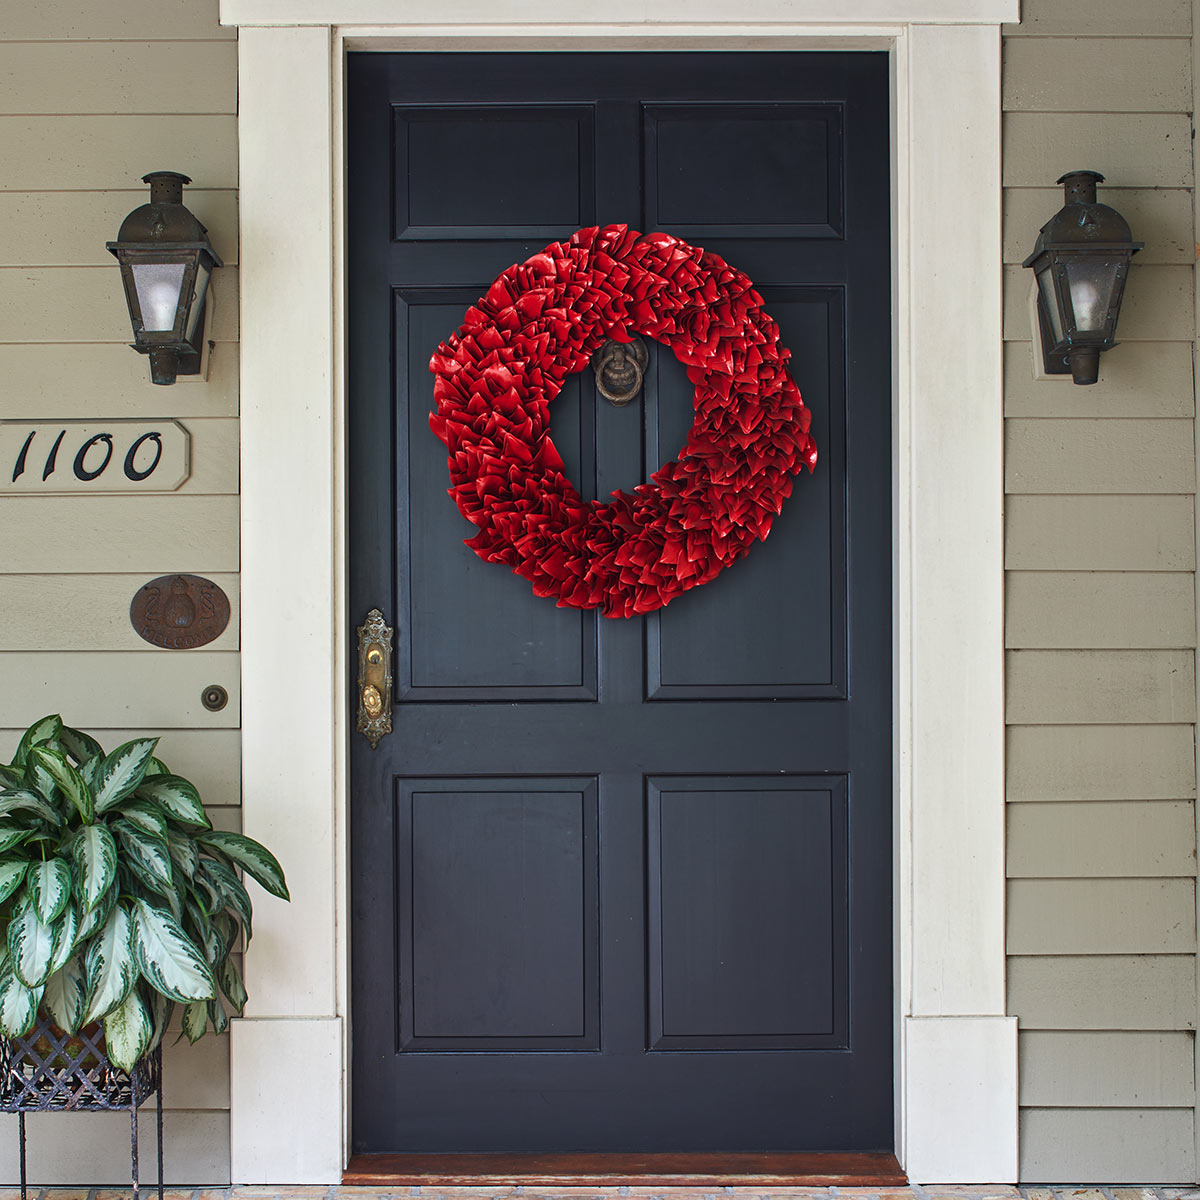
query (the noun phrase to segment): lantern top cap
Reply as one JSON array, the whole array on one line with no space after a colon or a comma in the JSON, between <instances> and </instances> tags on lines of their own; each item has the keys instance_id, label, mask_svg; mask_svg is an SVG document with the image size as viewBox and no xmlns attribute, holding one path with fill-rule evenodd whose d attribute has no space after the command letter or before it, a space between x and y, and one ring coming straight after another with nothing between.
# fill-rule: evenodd
<instances>
[{"instance_id":1,"label":"lantern top cap","mask_svg":"<svg viewBox=\"0 0 1200 1200\"><path fill-rule=\"evenodd\" d=\"M1090 170L1075 170L1064 174L1055 182L1064 185L1064 198L1067 204L1075 203L1096 204L1096 185L1105 181L1105 177L1101 173Z\"/></svg>"},{"instance_id":2,"label":"lantern top cap","mask_svg":"<svg viewBox=\"0 0 1200 1200\"><path fill-rule=\"evenodd\" d=\"M206 228L183 203L183 186L192 182L189 177L178 172L156 171L143 176L143 182L150 184L150 200L128 214L121 225L116 242L107 243L108 249L116 255L120 249L156 250L191 249L204 251L212 260L212 265L223 265L209 242Z\"/></svg>"}]
</instances>

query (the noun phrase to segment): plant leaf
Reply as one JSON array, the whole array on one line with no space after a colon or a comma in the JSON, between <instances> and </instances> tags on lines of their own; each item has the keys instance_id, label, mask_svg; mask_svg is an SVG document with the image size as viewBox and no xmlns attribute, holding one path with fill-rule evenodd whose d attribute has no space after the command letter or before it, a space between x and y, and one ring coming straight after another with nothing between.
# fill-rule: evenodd
<instances>
[{"instance_id":1,"label":"plant leaf","mask_svg":"<svg viewBox=\"0 0 1200 1200\"><path fill-rule=\"evenodd\" d=\"M199 1000L187 1004L184 1010L182 1020L182 1033L188 1037L190 1043L194 1044L204 1035L207 1021L207 1001Z\"/></svg>"},{"instance_id":2,"label":"plant leaf","mask_svg":"<svg viewBox=\"0 0 1200 1200\"><path fill-rule=\"evenodd\" d=\"M44 765L33 756L31 747L30 754L27 758L24 771L24 785L52 805L56 803L59 796L57 784Z\"/></svg>"},{"instance_id":3,"label":"plant leaf","mask_svg":"<svg viewBox=\"0 0 1200 1200\"><path fill-rule=\"evenodd\" d=\"M58 739L64 748L75 760L77 764L81 764L88 760L98 757L103 761L104 755L104 750L96 740L86 733L63 725L59 732Z\"/></svg>"},{"instance_id":4,"label":"plant leaf","mask_svg":"<svg viewBox=\"0 0 1200 1200\"><path fill-rule=\"evenodd\" d=\"M80 893L85 910L92 910L111 886L116 876L117 852L115 841L109 829L104 824L91 824L81 829L72 846L72 851L78 872Z\"/></svg>"},{"instance_id":5,"label":"plant leaf","mask_svg":"<svg viewBox=\"0 0 1200 1200\"><path fill-rule=\"evenodd\" d=\"M28 728L20 739L12 764L15 768L25 768L29 750L36 744L57 741L61 735L62 725L61 716L54 714L40 719Z\"/></svg>"},{"instance_id":6,"label":"plant leaf","mask_svg":"<svg viewBox=\"0 0 1200 1200\"><path fill-rule=\"evenodd\" d=\"M8 924L7 942L13 970L21 982L32 989L43 984L50 973L56 938L57 929L42 921L32 904L23 903L19 911Z\"/></svg>"},{"instance_id":7,"label":"plant leaf","mask_svg":"<svg viewBox=\"0 0 1200 1200\"><path fill-rule=\"evenodd\" d=\"M107 1055L111 1062L126 1071L131 1071L148 1047L153 1031L151 1019L136 988L131 989L121 1004L109 1011L104 1020Z\"/></svg>"},{"instance_id":8,"label":"plant leaf","mask_svg":"<svg viewBox=\"0 0 1200 1200\"><path fill-rule=\"evenodd\" d=\"M95 795L95 812L103 813L134 792L142 782L158 738L133 740L123 744L104 758L99 774L99 781Z\"/></svg>"},{"instance_id":9,"label":"plant leaf","mask_svg":"<svg viewBox=\"0 0 1200 1200\"><path fill-rule=\"evenodd\" d=\"M23 1036L32 1026L36 1018L38 995L36 991L26 986L7 968L0 976L0 1033L9 1038Z\"/></svg>"},{"instance_id":10,"label":"plant leaf","mask_svg":"<svg viewBox=\"0 0 1200 1200\"><path fill-rule=\"evenodd\" d=\"M72 903L66 907L56 928L55 941L50 966L51 973L60 969L75 950L78 940L79 917L76 905Z\"/></svg>"},{"instance_id":11,"label":"plant leaf","mask_svg":"<svg viewBox=\"0 0 1200 1200\"><path fill-rule=\"evenodd\" d=\"M165 841L168 837L168 826L166 816L161 808L151 800L137 796L125 799L120 805L118 810L122 819L126 820L155 837Z\"/></svg>"},{"instance_id":12,"label":"plant leaf","mask_svg":"<svg viewBox=\"0 0 1200 1200\"><path fill-rule=\"evenodd\" d=\"M194 785L187 780L177 776L166 774L146 778L138 789L137 796L157 802L173 818L181 824L211 829L211 825L198 792Z\"/></svg>"},{"instance_id":13,"label":"plant leaf","mask_svg":"<svg viewBox=\"0 0 1200 1200\"><path fill-rule=\"evenodd\" d=\"M57 808L50 804L37 793L30 789L22 787L17 787L0 792L0 817L19 810L32 812L57 827L63 825L63 818Z\"/></svg>"},{"instance_id":14,"label":"plant leaf","mask_svg":"<svg viewBox=\"0 0 1200 1200\"><path fill-rule=\"evenodd\" d=\"M169 850L172 861L189 881L194 880L200 861L200 856L190 835L178 833L168 828L167 838Z\"/></svg>"},{"instance_id":15,"label":"plant leaf","mask_svg":"<svg viewBox=\"0 0 1200 1200\"><path fill-rule=\"evenodd\" d=\"M232 957L227 957L219 967L218 974L221 990L239 1015L243 1013L248 997L241 974Z\"/></svg>"},{"instance_id":16,"label":"plant leaf","mask_svg":"<svg viewBox=\"0 0 1200 1200\"><path fill-rule=\"evenodd\" d=\"M218 1035L224 1033L228 1026L229 1018L219 997L207 1001L208 1014L213 1026L214 1032Z\"/></svg>"},{"instance_id":17,"label":"plant leaf","mask_svg":"<svg viewBox=\"0 0 1200 1200\"><path fill-rule=\"evenodd\" d=\"M71 899L72 875L70 867L64 859L56 857L43 862L32 864L28 870L27 887L32 903L41 921L49 926L62 914Z\"/></svg>"},{"instance_id":18,"label":"plant leaf","mask_svg":"<svg viewBox=\"0 0 1200 1200\"><path fill-rule=\"evenodd\" d=\"M0 853L4 853L23 842L33 834L33 830L0 823Z\"/></svg>"},{"instance_id":19,"label":"plant leaf","mask_svg":"<svg viewBox=\"0 0 1200 1200\"><path fill-rule=\"evenodd\" d=\"M14 893L24 880L28 863L20 859L7 859L0 863L0 903L6 900Z\"/></svg>"},{"instance_id":20,"label":"plant leaf","mask_svg":"<svg viewBox=\"0 0 1200 1200\"><path fill-rule=\"evenodd\" d=\"M23 771L13 766L0 764L0 788L10 789L22 786L24 779Z\"/></svg>"},{"instance_id":21,"label":"plant leaf","mask_svg":"<svg viewBox=\"0 0 1200 1200\"><path fill-rule=\"evenodd\" d=\"M85 968L81 956L76 953L47 979L43 994L43 1003L56 1023L69 1034L75 1034L83 1020L87 992Z\"/></svg>"},{"instance_id":22,"label":"plant leaf","mask_svg":"<svg viewBox=\"0 0 1200 1200\"><path fill-rule=\"evenodd\" d=\"M124 854L124 860L142 883L151 890L167 898L174 896L176 892L172 871L170 855L166 842L151 835L123 820L113 821L111 829L118 839Z\"/></svg>"},{"instance_id":23,"label":"plant leaf","mask_svg":"<svg viewBox=\"0 0 1200 1200\"><path fill-rule=\"evenodd\" d=\"M146 772L146 778L172 774L169 767L156 757L152 757Z\"/></svg>"},{"instance_id":24,"label":"plant leaf","mask_svg":"<svg viewBox=\"0 0 1200 1200\"><path fill-rule=\"evenodd\" d=\"M29 762L41 766L73 805L84 822L91 822L94 814L94 802L91 790L78 770L72 766L63 752L43 746L35 746L30 751Z\"/></svg>"},{"instance_id":25,"label":"plant leaf","mask_svg":"<svg viewBox=\"0 0 1200 1200\"><path fill-rule=\"evenodd\" d=\"M201 860L201 870L218 890L222 901L220 908L228 907L237 915L246 931L247 942L252 937L252 903L247 891L232 869L217 860L205 858Z\"/></svg>"},{"instance_id":26,"label":"plant leaf","mask_svg":"<svg viewBox=\"0 0 1200 1200\"><path fill-rule=\"evenodd\" d=\"M154 1049L161 1041L167 1030L176 1004L143 981L139 986L143 999L150 1013L154 1028L147 1052Z\"/></svg>"},{"instance_id":27,"label":"plant leaf","mask_svg":"<svg viewBox=\"0 0 1200 1200\"><path fill-rule=\"evenodd\" d=\"M290 900L283 871L275 857L263 846L253 839L238 833L216 830L197 835L197 840L203 845L217 850L246 872L268 891L279 898Z\"/></svg>"},{"instance_id":28,"label":"plant leaf","mask_svg":"<svg viewBox=\"0 0 1200 1200\"><path fill-rule=\"evenodd\" d=\"M179 1002L212 998L216 992L216 984L211 971L201 952L187 936L175 918L165 911L154 908L142 900L136 900L133 911L133 939L138 968L145 979L164 995Z\"/></svg>"},{"instance_id":29,"label":"plant leaf","mask_svg":"<svg viewBox=\"0 0 1200 1200\"><path fill-rule=\"evenodd\" d=\"M97 1020L122 1003L136 982L138 970L132 947L132 923L126 909L120 904L116 904L101 930L89 943L86 953L86 970L88 989L88 1000L85 1022Z\"/></svg>"},{"instance_id":30,"label":"plant leaf","mask_svg":"<svg viewBox=\"0 0 1200 1200\"><path fill-rule=\"evenodd\" d=\"M118 896L118 890L115 886L108 889L93 908L82 913L76 936L78 944L89 938L107 922Z\"/></svg>"}]
</instances>

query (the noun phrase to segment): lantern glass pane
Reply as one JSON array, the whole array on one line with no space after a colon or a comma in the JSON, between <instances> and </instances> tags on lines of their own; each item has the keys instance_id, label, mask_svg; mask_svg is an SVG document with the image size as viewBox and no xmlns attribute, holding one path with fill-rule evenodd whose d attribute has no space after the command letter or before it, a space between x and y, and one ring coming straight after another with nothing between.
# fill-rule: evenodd
<instances>
[{"instance_id":1,"label":"lantern glass pane","mask_svg":"<svg viewBox=\"0 0 1200 1200\"><path fill-rule=\"evenodd\" d=\"M192 341L203 309L203 304L210 277L210 270L202 260L197 266L195 284L185 337L188 341Z\"/></svg>"},{"instance_id":2,"label":"lantern glass pane","mask_svg":"<svg viewBox=\"0 0 1200 1200\"><path fill-rule=\"evenodd\" d=\"M1064 258L1076 328L1080 332L1101 332L1104 328L1116 281L1118 261L1091 255Z\"/></svg>"},{"instance_id":3,"label":"lantern glass pane","mask_svg":"<svg viewBox=\"0 0 1200 1200\"><path fill-rule=\"evenodd\" d=\"M1043 306L1049 317L1053 337L1055 344L1061 343L1064 339L1062 323L1054 288L1051 269L1047 267L1037 272L1037 281Z\"/></svg>"},{"instance_id":4,"label":"lantern glass pane","mask_svg":"<svg viewBox=\"0 0 1200 1200\"><path fill-rule=\"evenodd\" d=\"M133 263L132 270L144 329L148 332L168 332L174 329L185 269L185 263Z\"/></svg>"}]
</instances>

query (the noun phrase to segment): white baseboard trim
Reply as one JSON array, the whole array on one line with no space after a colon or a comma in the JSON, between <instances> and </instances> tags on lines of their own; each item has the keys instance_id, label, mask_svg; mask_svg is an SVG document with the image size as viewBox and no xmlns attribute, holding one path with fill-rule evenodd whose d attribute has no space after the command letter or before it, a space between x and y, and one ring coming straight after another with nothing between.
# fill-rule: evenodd
<instances>
[{"instance_id":1,"label":"white baseboard trim","mask_svg":"<svg viewBox=\"0 0 1200 1200\"><path fill-rule=\"evenodd\" d=\"M342 1019L334 1018L251 1018L231 1022L231 1177L233 1185L327 1185L340 1181L344 1164L340 1112L342 1092Z\"/></svg>"},{"instance_id":2,"label":"white baseboard trim","mask_svg":"<svg viewBox=\"0 0 1200 1200\"><path fill-rule=\"evenodd\" d=\"M905 1168L912 1184L957 1183L1015 1183L1018 1172L1017 1138L1017 1023L1014 1017L997 1016L905 1017L906 1101Z\"/></svg>"}]
</instances>

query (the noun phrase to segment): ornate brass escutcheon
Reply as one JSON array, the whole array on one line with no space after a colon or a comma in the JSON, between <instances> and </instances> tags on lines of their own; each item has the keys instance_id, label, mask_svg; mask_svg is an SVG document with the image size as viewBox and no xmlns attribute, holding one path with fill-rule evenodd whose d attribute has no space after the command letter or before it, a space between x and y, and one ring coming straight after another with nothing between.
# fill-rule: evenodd
<instances>
[{"instance_id":1,"label":"ornate brass escutcheon","mask_svg":"<svg viewBox=\"0 0 1200 1200\"><path fill-rule=\"evenodd\" d=\"M392 685L391 661L393 629L387 625L380 609L372 609L358 630L359 670L358 678L359 700L356 729L367 737L372 749L376 749L381 738L392 731L391 705Z\"/></svg>"},{"instance_id":2,"label":"ornate brass escutcheon","mask_svg":"<svg viewBox=\"0 0 1200 1200\"><path fill-rule=\"evenodd\" d=\"M637 337L627 344L609 340L604 343L591 359L591 365L595 374L597 387L601 394L615 406L621 407L633 400L641 389L648 360L648 351L644 342Z\"/></svg>"}]
</instances>

